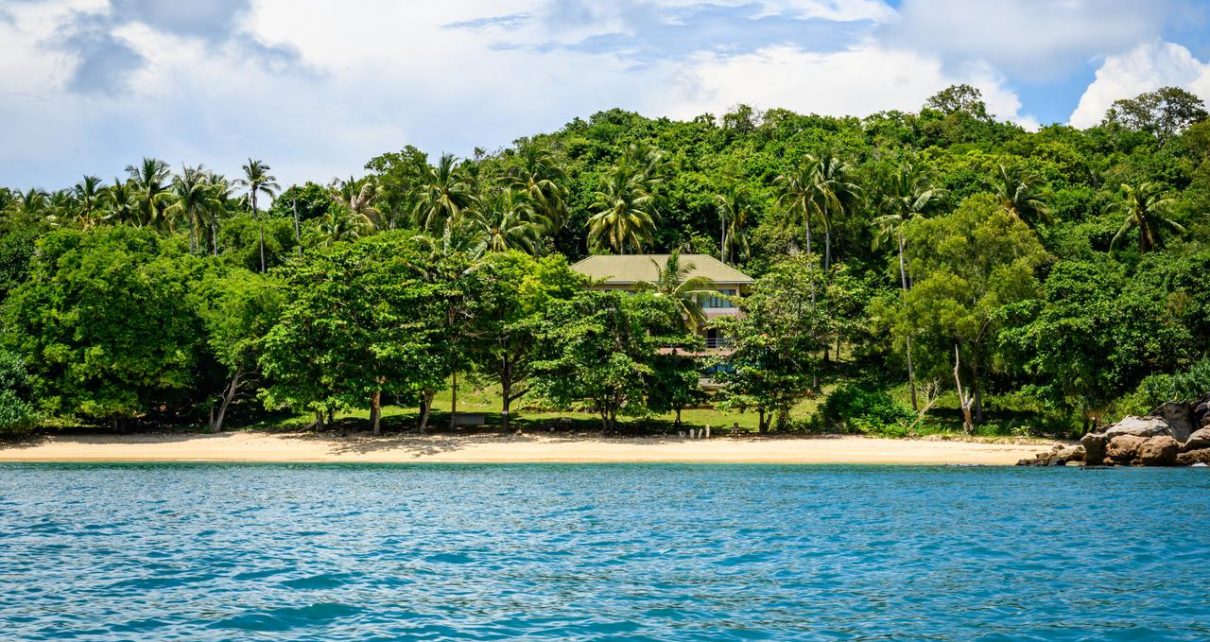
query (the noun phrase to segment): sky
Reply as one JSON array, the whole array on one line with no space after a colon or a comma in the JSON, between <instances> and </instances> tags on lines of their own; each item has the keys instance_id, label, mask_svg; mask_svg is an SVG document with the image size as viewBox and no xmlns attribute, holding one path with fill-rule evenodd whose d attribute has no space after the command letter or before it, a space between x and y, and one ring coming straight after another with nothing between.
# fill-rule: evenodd
<instances>
[{"instance_id":1,"label":"sky","mask_svg":"<svg viewBox=\"0 0 1210 642\"><path fill-rule=\"evenodd\" d=\"M683 120L708 112L719 116L740 104L832 115L863 115L891 109L916 111L929 95L953 83L968 83L980 88L992 113L1030 128L1057 122L1082 127L1097 124L1112 101L1172 84L1210 100L1210 0L431 0L0 0L0 185L53 189L74 184L85 172L110 179L144 156L207 167L234 177L248 157L266 161L282 184L362 174L367 159L412 144L431 154L470 155L476 147L494 151L521 136L557 129L572 119L614 107Z\"/></svg>"}]
</instances>

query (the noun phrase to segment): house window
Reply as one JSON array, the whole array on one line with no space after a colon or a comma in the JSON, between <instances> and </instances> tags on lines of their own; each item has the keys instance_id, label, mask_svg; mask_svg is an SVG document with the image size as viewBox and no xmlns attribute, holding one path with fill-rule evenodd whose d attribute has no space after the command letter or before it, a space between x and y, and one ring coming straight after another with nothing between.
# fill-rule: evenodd
<instances>
[{"instance_id":1,"label":"house window","mask_svg":"<svg viewBox=\"0 0 1210 642\"><path fill-rule=\"evenodd\" d=\"M705 298L702 303L702 307L706 309L720 309L735 308L734 303L726 297L736 296L736 289L720 289L716 291L725 296L710 296Z\"/></svg>"}]
</instances>

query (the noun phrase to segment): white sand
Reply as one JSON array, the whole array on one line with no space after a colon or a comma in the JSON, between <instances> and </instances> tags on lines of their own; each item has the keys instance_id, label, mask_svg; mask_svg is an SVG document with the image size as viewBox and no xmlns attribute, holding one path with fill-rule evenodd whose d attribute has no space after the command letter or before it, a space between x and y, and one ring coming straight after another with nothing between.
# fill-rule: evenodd
<instances>
[{"instance_id":1,"label":"white sand","mask_svg":"<svg viewBox=\"0 0 1210 642\"><path fill-rule=\"evenodd\" d=\"M899 440L852 437L790 438L718 438L692 441L674 438L603 439L586 436L506 435L351 437L238 432L215 435L200 434L108 436L50 436L31 443L0 446L0 462L345 462L404 463L411 462L534 463L642 462L828 464L1008 465L1049 448L1051 442L1007 443L955 440Z\"/></svg>"}]
</instances>

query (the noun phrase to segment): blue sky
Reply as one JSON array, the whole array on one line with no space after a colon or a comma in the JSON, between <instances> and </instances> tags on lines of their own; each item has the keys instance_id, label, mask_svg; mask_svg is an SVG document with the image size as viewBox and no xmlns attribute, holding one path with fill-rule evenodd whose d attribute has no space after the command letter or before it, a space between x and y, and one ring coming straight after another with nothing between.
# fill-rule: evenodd
<instances>
[{"instance_id":1,"label":"blue sky","mask_svg":"<svg viewBox=\"0 0 1210 642\"><path fill-rule=\"evenodd\" d=\"M519 136L555 129L572 118L614 106L677 119L725 112L740 103L818 113L862 115L888 109L916 110L926 97L949 84L964 82L980 86L993 113L1028 127L1052 123L1095 124L1114 99L1174 84L1210 99L1210 0L612 0L206 0L0 0L0 176L0 185L54 188L71 184L86 172L110 178L145 154L234 174L249 155L267 161L283 182L354 175L371 156L411 143L432 154L499 148Z\"/></svg>"}]
</instances>

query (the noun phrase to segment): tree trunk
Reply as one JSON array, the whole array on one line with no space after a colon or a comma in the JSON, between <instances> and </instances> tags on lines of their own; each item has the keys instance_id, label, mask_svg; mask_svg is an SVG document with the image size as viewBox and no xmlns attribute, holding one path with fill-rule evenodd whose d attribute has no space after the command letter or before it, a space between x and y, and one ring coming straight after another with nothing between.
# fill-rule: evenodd
<instances>
[{"instance_id":1,"label":"tree trunk","mask_svg":"<svg viewBox=\"0 0 1210 642\"><path fill-rule=\"evenodd\" d=\"M960 358L959 345L954 343L955 365L953 370L957 392L960 403L964 421L963 428L965 433L969 435L973 432L974 424L972 417L972 397L967 393L963 389L960 376Z\"/></svg>"},{"instance_id":2,"label":"tree trunk","mask_svg":"<svg viewBox=\"0 0 1210 642\"><path fill-rule=\"evenodd\" d=\"M826 274L830 268L831 258L830 225L825 228L825 254L824 267L825 277L826 279Z\"/></svg>"},{"instance_id":3,"label":"tree trunk","mask_svg":"<svg viewBox=\"0 0 1210 642\"><path fill-rule=\"evenodd\" d=\"M212 432L222 432L225 414L239 387L241 380L242 372L236 372L224 393L222 399L217 415L212 422L211 429Z\"/></svg>"},{"instance_id":4,"label":"tree trunk","mask_svg":"<svg viewBox=\"0 0 1210 642\"><path fill-rule=\"evenodd\" d=\"M675 410L675 427L680 428L682 424L682 410L679 406Z\"/></svg>"},{"instance_id":5,"label":"tree trunk","mask_svg":"<svg viewBox=\"0 0 1210 642\"><path fill-rule=\"evenodd\" d=\"M318 432L323 432L325 429L324 411L321 409L316 409L316 420L314 426Z\"/></svg>"},{"instance_id":6,"label":"tree trunk","mask_svg":"<svg viewBox=\"0 0 1210 642\"><path fill-rule=\"evenodd\" d=\"M510 415L512 384L510 368L506 357L503 362L501 374L502 404L501 423L503 431L508 432L510 428Z\"/></svg>"},{"instance_id":7,"label":"tree trunk","mask_svg":"<svg viewBox=\"0 0 1210 642\"><path fill-rule=\"evenodd\" d=\"M914 411L918 411L917 388L914 373L912 350L912 340L910 334L906 340L906 356L909 379L909 384L912 407ZM905 242L901 234L897 234L899 266L901 278L901 284L903 292L907 292L909 288L907 279L905 255Z\"/></svg>"},{"instance_id":8,"label":"tree trunk","mask_svg":"<svg viewBox=\"0 0 1210 642\"><path fill-rule=\"evenodd\" d=\"M301 242L300 226L296 200L292 200L292 205L295 231L296 247L298 256L301 257L303 252Z\"/></svg>"},{"instance_id":9,"label":"tree trunk","mask_svg":"<svg viewBox=\"0 0 1210 642\"><path fill-rule=\"evenodd\" d=\"M259 249L261 273L266 271L264 236L263 222L259 216L257 205L256 191L253 189L251 200L255 220L257 221L259 234Z\"/></svg>"},{"instance_id":10,"label":"tree trunk","mask_svg":"<svg viewBox=\"0 0 1210 642\"><path fill-rule=\"evenodd\" d=\"M761 407L758 411L758 434L765 434L767 429L766 420L766 411Z\"/></svg>"},{"instance_id":11,"label":"tree trunk","mask_svg":"<svg viewBox=\"0 0 1210 642\"><path fill-rule=\"evenodd\" d=\"M212 222L211 225L211 241L213 252L213 256L218 257L217 229L217 225Z\"/></svg>"},{"instance_id":12,"label":"tree trunk","mask_svg":"<svg viewBox=\"0 0 1210 642\"><path fill-rule=\"evenodd\" d=\"M372 426L372 434L376 436L380 435L381 413L381 389L374 391L371 397L371 408L370 419Z\"/></svg>"},{"instance_id":13,"label":"tree trunk","mask_svg":"<svg viewBox=\"0 0 1210 642\"><path fill-rule=\"evenodd\" d=\"M808 211L804 210L805 221L804 225L805 235L806 252L809 256L812 252L812 237L809 219L810 215Z\"/></svg>"},{"instance_id":14,"label":"tree trunk","mask_svg":"<svg viewBox=\"0 0 1210 642\"><path fill-rule=\"evenodd\" d=\"M456 370L451 373L451 411L449 421L449 428L451 431L455 429L456 423L458 389L457 374Z\"/></svg>"},{"instance_id":15,"label":"tree trunk","mask_svg":"<svg viewBox=\"0 0 1210 642\"><path fill-rule=\"evenodd\" d=\"M433 398L435 393L431 391L424 391L421 398L420 419L418 427L418 431L423 434L426 430L431 412Z\"/></svg>"}]
</instances>

